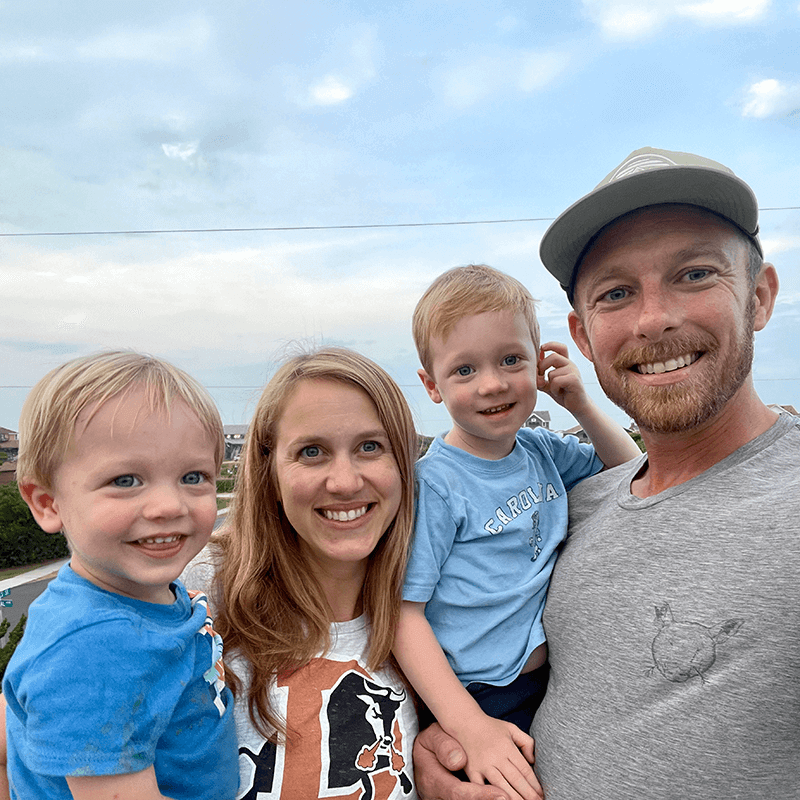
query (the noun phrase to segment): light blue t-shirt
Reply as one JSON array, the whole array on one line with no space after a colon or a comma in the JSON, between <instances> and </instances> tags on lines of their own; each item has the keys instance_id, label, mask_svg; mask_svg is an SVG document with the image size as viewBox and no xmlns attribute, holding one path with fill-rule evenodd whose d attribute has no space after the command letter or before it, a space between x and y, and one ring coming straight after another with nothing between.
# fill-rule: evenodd
<instances>
[{"instance_id":1,"label":"light blue t-shirt","mask_svg":"<svg viewBox=\"0 0 800 800\"><path fill-rule=\"evenodd\" d=\"M498 460L481 459L436 438L425 457L417 462L418 495L415 534L403 591L404 600L426 603L425 614L456 675L465 686L475 681L505 686L517 677L532 651L545 641L542 613L557 550L567 531L567 491L581 480L601 470L603 465L591 447L570 436L563 438L543 428L519 430L514 450L506 457Z\"/></svg>"},{"instance_id":2,"label":"light blue t-shirt","mask_svg":"<svg viewBox=\"0 0 800 800\"><path fill-rule=\"evenodd\" d=\"M231 692L222 679L221 664L222 644L211 627L204 594L190 598L182 584L172 583L176 601L168 605L153 604L111 593L92 585L66 565L31 607L25 633L9 664L2 684L7 706L8 771L12 800L39 798L72 800L66 777L133 773L154 765L160 792L177 800L234 800L238 785L238 758Z\"/></svg>"}]
</instances>

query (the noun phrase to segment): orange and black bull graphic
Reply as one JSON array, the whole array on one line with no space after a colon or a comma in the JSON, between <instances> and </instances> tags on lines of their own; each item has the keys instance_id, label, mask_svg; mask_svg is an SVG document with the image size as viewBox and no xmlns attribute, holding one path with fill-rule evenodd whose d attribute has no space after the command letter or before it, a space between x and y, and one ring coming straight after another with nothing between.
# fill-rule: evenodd
<instances>
[{"instance_id":1,"label":"orange and black bull graphic","mask_svg":"<svg viewBox=\"0 0 800 800\"><path fill-rule=\"evenodd\" d=\"M274 744L265 741L259 752L240 746L240 756L249 760L253 767L249 789L241 800L259 800L281 796L284 790L290 797L299 787L301 772L314 772L316 777L303 782L310 792L312 782L325 797L355 797L359 800L381 800L408 795L413 789L403 751L410 746L404 742L400 732L399 711L403 702L407 702L407 692L378 684L357 671L349 669L322 695L328 697L317 707L324 724L314 732L307 726L299 732L302 741L295 747L288 745L282 775L276 775L276 749ZM300 751L304 751L306 764L289 764L300 756ZM310 745L313 739L317 741L313 754L303 745ZM317 740L316 731L322 735Z\"/></svg>"},{"instance_id":2,"label":"orange and black bull graphic","mask_svg":"<svg viewBox=\"0 0 800 800\"><path fill-rule=\"evenodd\" d=\"M330 763L328 774L328 789L349 787L361 781L364 791L359 800L373 800L375 794L374 779L378 773L387 772L396 778L404 795L411 793L412 785L406 771L406 761L396 747L397 716L401 704L406 698L406 692L377 684L355 672L347 672L331 694L327 711L331 734L329 743Z\"/></svg>"}]
</instances>

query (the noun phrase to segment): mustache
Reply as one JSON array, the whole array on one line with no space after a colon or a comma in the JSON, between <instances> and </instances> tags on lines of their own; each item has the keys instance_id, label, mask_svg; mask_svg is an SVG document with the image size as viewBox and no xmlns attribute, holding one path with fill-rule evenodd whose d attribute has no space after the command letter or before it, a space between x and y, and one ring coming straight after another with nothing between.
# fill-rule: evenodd
<instances>
[{"instance_id":1,"label":"mustache","mask_svg":"<svg viewBox=\"0 0 800 800\"><path fill-rule=\"evenodd\" d=\"M684 336L648 345L628 349L618 354L612 363L612 367L617 370L627 370L639 364L659 362L663 362L689 354L710 352L716 348L716 342L710 336L692 335Z\"/></svg>"}]
</instances>

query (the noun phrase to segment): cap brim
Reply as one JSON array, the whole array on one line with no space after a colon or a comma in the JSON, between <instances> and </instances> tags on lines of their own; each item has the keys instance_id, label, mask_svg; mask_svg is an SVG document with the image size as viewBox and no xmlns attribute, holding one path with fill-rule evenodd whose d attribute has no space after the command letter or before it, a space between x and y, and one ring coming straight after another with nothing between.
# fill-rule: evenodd
<instances>
[{"instance_id":1,"label":"cap brim","mask_svg":"<svg viewBox=\"0 0 800 800\"><path fill-rule=\"evenodd\" d=\"M574 269L588 244L605 226L627 213L647 206L671 203L691 204L710 210L728 219L754 240L757 234L758 207L754 193L746 183L734 175L717 170L698 166L674 167L647 171L601 186L571 206L554 221L543 236L540 247L540 256L543 264L559 281L565 290L569 291Z\"/></svg>"}]
</instances>

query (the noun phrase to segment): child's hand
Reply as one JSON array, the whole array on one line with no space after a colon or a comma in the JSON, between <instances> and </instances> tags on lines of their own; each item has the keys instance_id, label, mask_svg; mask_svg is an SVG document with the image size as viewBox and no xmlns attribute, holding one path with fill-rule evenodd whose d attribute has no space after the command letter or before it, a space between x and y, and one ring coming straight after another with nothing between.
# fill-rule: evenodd
<instances>
[{"instance_id":1,"label":"child's hand","mask_svg":"<svg viewBox=\"0 0 800 800\"><path fill-rule=\"evenodd\" d=\"M514 724L483 715L481 720L472 721L458 731L457 737L467 756L465 771L471 782L481 784L488 783L503 790L511 800L542 800L541 788L530 764L534 758L533 750L534 744L533 739Z\"/></svg>"},{"instance_id":2,"label":"child's hand","mask_svg":"<svg viewBox=\"0 0 800 800\"><path fill-rule=\"evenodd\" d=\"M569 359L567 346L562 343L553 341L542 344L540 348L538 367L537 388L550 396L558 403L576 416L580 415L587 404L591 402L583 384L581 376L577 366ZM551 354L545 356L546 351Z\"/></svg>"}]
</instances>

